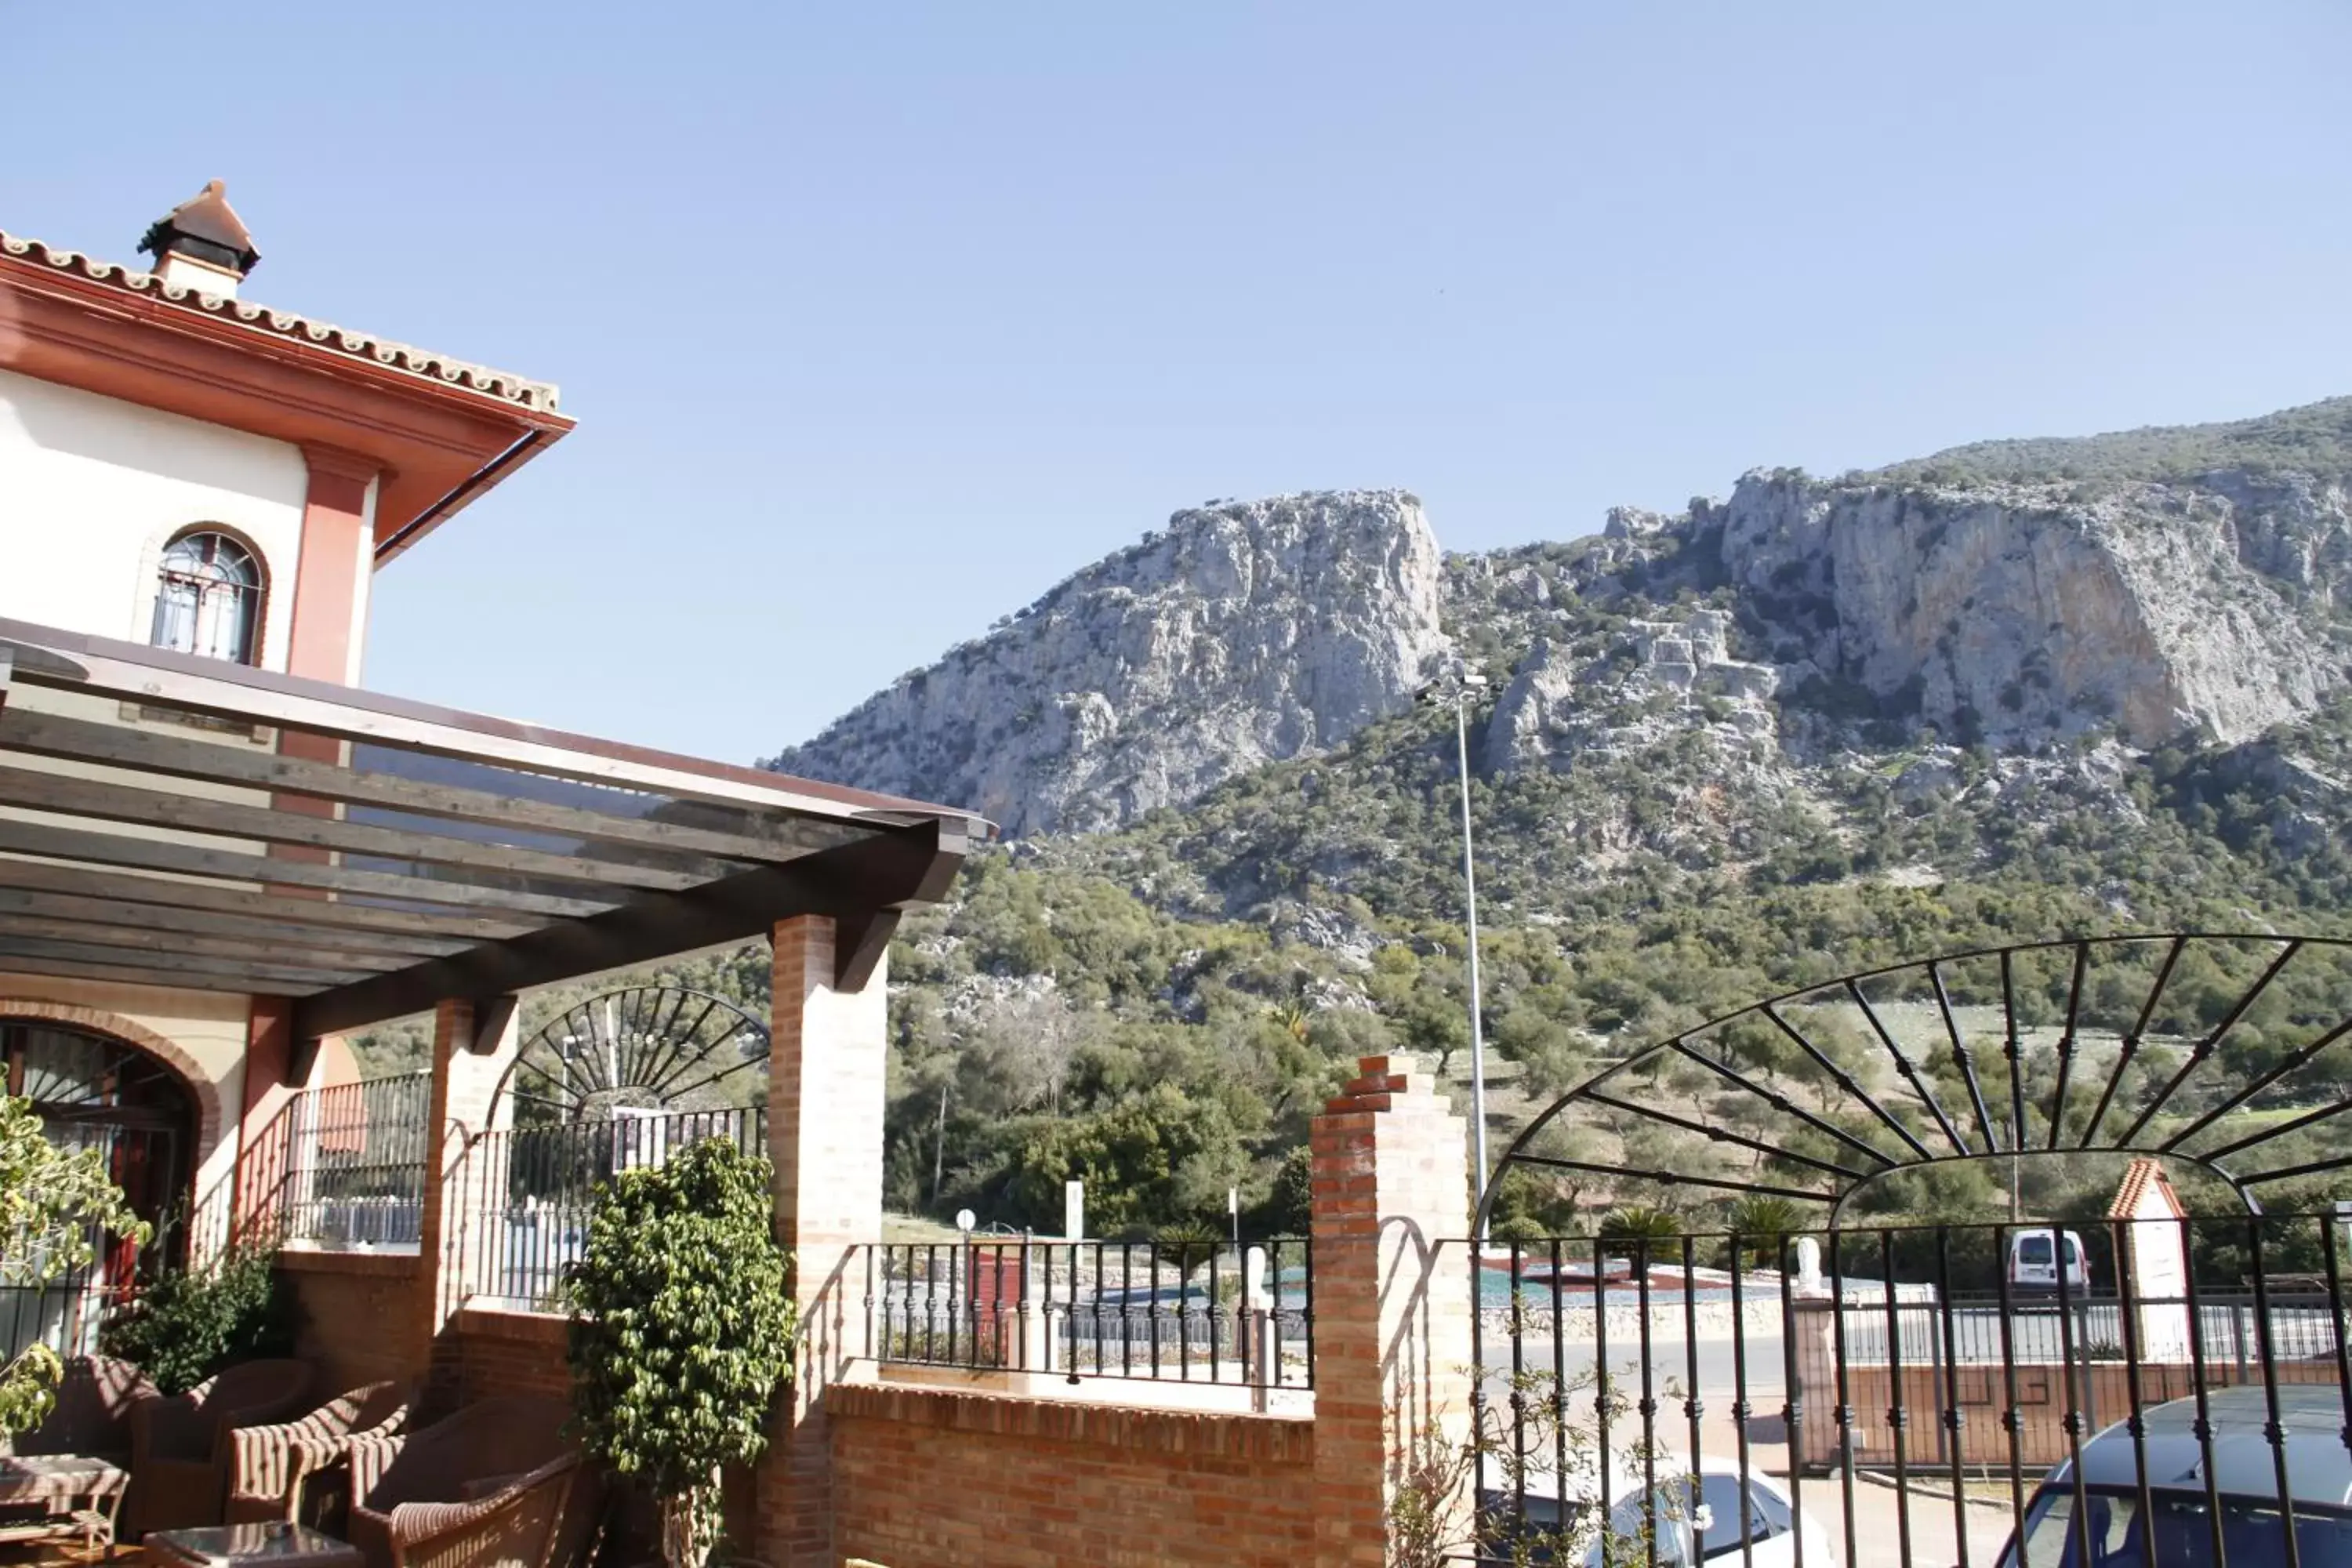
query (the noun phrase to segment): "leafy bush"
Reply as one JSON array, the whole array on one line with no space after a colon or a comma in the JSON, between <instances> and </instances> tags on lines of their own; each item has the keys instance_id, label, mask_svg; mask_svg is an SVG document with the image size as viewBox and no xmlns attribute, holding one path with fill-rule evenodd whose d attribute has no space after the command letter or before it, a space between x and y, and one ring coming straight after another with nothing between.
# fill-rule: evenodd
<instances>
[{"instance_id":1,"label":"leafy bush","mask_svg":"<svg viewBox=\"0 0 2352 1568\"><path fill-rule=\"evenodd\" d=\"M138 1297L109 1318L100 1330L100 1350L136 1363L166 1395L185 1392L226 1367L242 1362L292 1354L299 1330L299 1311L291 1293L276 1274L270 1252L257 1247L240 1247L203 1266L167 1269L148 1283Z\"/></svg>"},{"instance_id":2,"label":"leafy bush","mask_svg":"<svg viewBox=\"0 0 2352 1568\"><path fill-rule=\"evenodd\" d=\"M50 1142L28 1099L0 1095L0 1283L17 1289L42 1286L93 1261L95 1233L100 1230L144 1243L150 1228L130 1210L119 1188L109 1179L103 1154L97 1149L67 1150ZM0 1369L0 1435L27 1430L40 1424L51 1409L63 1365L51 1348L37 1341Z\"/></svg>"},{"instance_id":3,"label":"leafy bush","mask_svg":"<svg viewBox=\"0 0 2352 1568\"><path fill-rule=\"evenodd\" d=\"M771 1164L722 1138L691 1144L662 1165L629 1170L598 1187L584 1256L566 1270L572 1305L568 1350L578 1418L590 1452L619 1472L642 1477L661 1499L663 1552L670 1568L698 1568L719 1539L719 1467L753 1460L765 1447L767 1415L777 1386L791 1375L796 1313L786 1286L790 1259L772 1236Z\"/></svg>"}]
</instances>

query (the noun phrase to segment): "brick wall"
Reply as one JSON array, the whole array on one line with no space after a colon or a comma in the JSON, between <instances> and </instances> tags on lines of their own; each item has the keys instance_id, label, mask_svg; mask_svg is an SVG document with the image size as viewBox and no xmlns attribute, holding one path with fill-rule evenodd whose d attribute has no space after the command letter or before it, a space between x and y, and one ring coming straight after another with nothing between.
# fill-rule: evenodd
<instances>
[{"instance_id":1,"label":"brick wall","mask_svg":"<svg viewBox=\"0 0 2352 1568\"><path fill-rule=\"evenodd\" d=\"M1297 1568L1315 1562L1312 1420L1148 1410L874 1384L844 1384L828 1394L835 1551L894 1568L954 1564L980 1568L1043 1568L1046 1565L1216 1564L1220 1568Z\"/></svg>"},{"instance_id":2,"label":"brick wall","mask_svg":"<svg viewBox=\"0 0 2352 1568\"><path fill-rule=\"evenodd\" d=\"M2064 1423L2069 1408L2067 1369L2058 1363L2026 1363L2015 1368L2018 1461L2030 1469L2051 1467L2068 1458L2072 1448ZM1963 1458L1968 1466L2008 1464L2011 1448L2002 1419L2009 1386L2000 1365L1979 1365L1956 1369ZM1852 1411L1854 1461L1866 1465L1892 1465L1895 1458L1894 1428L1889 1418L1893 1381L1887 1367L1848 1367L1845 1388ZM1905 1457L1911 1465L1948 1464L1944 1379L1940 1369L1906 1367L1900 1376L1906 1410ZM2084 1414L2084 1437L2130 1415L2131 1368L2120 1362L2077 1364L2073 1380L2073 1404ZM1800 1371L1804 1385L1803 1458L1811 1469L1832 1468L1841 1462L1840 1436L1835 1419L1838 1389L1833 1365ZM2142 1408L2194 1394L2197 1385L2196 1367L2189 1363L2149 1363L2138 1368ZM2281 1362L2273 1369L2279 1384L2336 1383L2333 1362ZM2204 1382L2209 1390L2262 1379L2259 1366L2243 1373L2224 1360L2206 1365Z\"/></svg>"},{"instance_id":3,"label":"brick wall","mask_svg":"<svg viewBox=\"0 0 2352 1568\"><path fill-rule=\"evenodd\" d=\"M1381 1568L1388 1560L1389 1510L1408 1478L1454 1474L1450 1461L1469 1438L1472 1354L1469 1223L1466 1126L1411 1058L1363 1058L1354 1079L1311 1124L1317 1440L1318 1561L1328 1568ZM1466 1490L1458 1485L1421 1501L1458 1539L1470 1525Z\"/></svg>"},{"instance_id":4,"label":"brick wall","mask_svg":"<svg viewBox=\"0 0 2352 1568\"><path fill-rule=\"evenodd\" d=\"M566 1357L567 1321L563 1317L546 1314L493 1310L469 1307L458 1312L446 1337L455 1342L457 1382L465 1402L502 1395L529 1394L569 1399L572 1386Z\"/></svg>"},{"instance_id":5,"label":"brick wall","mask_svg":"<svg viewBox=\"0 0 2352 1568\"><path fill-rule=\"evenodd\" d=\"M425 1288L420 1260L413 1255L281 1251L278 1269L294 1289L304 1317L297 1352L320 1367L321 1381L339 1391L378 1381L414 1377L420 1373L410 1337L397 1330L418 1317L417 1294Z\"/></svg>"}]
</instances>

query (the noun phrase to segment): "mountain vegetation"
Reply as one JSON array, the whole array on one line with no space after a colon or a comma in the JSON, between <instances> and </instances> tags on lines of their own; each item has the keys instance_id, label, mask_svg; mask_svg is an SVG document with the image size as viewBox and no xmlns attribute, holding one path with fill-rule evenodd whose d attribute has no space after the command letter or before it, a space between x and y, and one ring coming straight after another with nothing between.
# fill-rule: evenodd
<instances>
[{"instance_id":1,"label":"mountain vegetation","mask_svg":"<svg viewBox=\"0 0 2352 1568\"><path fill-rule=\"evenodd\" d=\"M1759 999L1876 966L2008 942L2171 930L2351 936L2352 863L2342 831L2352 778L2352 398L2257 420L2064 441L1993 442L1833 482L1769 473L1673 518L1621 510L1599 537L1467 555L1394 583L1403 641L1384 637L1378 574L1349 576L1349 648L1423 646L1432 608L1444 649L1488 681L1468 721L1492 1130L1498 1141L1591 1074ZM1263 687L1291 712L1306 699L1266 668L1315 666L1309 616L1238 530L1269 515L1295 540L1318 516L1316 497L1179 516L1218 540L1218 582L1135 581L1137 552L1080 597L1103 637L1129 637L1119 605L1147 605L1152 628L1213 622L1270 650L1265 668L1217 665L1214 721L1180 724L1183 776L1217 781L1172 799L1087 797L1074 779L1169 776L1151 742L1183 692L1183 652L1148 677L1150 723L1066 727L1025 763L1051 773L1057 816L1100 831L1035 830L975 854L950 901L908 917L891 954L887 1202L910 1213L1054 1228L1066 1178L1087 1180L1090 1219L1109 1235L1220 1222L1236 1189L1250 1229L1293 1233L1305 1224L1307 1123L1364 1053L1412 1050L1460 1087L1470 1041L1454 712L1414 701L1392 666L1341 723L1224 766L1200 750ZM2352 1013L2347 970L2334 950L2311 948L2237 1018L2231 1013L2275 946L2220 941L2195 948L2143 1024L2161 943L2116 959L2084 984L2083 1027L2147 1036L2127 1087L2141 1093L2219 1027L2217 1085L2280 1070L2245 1115L2294 1116L2342 1095L2347 1047L2294 1054ZM1724 1225L1735 1195L1640 1177L1644 1169L1769 1176L1786 1159L1610 1110L1549 1131L1549 1150L1594 1169L1515 1176L1499 1195L1505 1234L1583 1233L1667 1206L1693 1226ZM1992 1163L1884 1179L1856 1197L1861 1213L1998 1217L2011 1173ZM1805 1154L1810 1145L1698 1071L1659 1067L1627 1091L1692 1123ZM2113 1159L2023 1160L2014 1176L2032 1212L2097 1214L2118 1175ZM2034 1029L2018 1069L2040 1098L2061 1068L2069 977L2035 971L2020 981ZM1855 1136L1886 1136L1815 1096L1824 1079L1768 1042L1727 1033L1722 1052ZM827 754L900 758L891 787L926 794L901 699L878 710L875 737L836 724ZM1354 494L1322 515L1411 561L1420 507ZM700 983L763 1005L766 966L759 953L698 962ZM1822 1006L1808 1013L1845 1067L1864 1072L1867 1033ZM1967 1100L1953 1053L1927 1039L1921 1081L1948 1104ZM1041 702L1060 702L1046 631L1020 630ZM2334 1197L2339 1171L2267 1190L2273 1210ZM2283 1162L2341 1154L2319 1125L2278 1140ZM1888 1073L1870 1085L1925 1131L1925 1099ZM995 682L1005 659L968 647L950 658ZM2198 1087L2166 1111L2177 1128L2223 1091ZM1981 976L1953 981L1963 1014L1988 997ZM2004 1104L2005 1063L1979 1086ZM1150 559L1198 557L1181 540Z\"/></svg>"}]
</instances>

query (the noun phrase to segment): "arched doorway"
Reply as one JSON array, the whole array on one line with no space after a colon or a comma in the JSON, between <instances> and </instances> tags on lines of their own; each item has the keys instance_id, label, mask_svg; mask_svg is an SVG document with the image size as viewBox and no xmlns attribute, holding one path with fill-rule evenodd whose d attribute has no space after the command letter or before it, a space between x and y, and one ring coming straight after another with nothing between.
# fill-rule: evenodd
<instances>
[{"instance_id":1,"label":"arched doorway","mask_svg":"<svg viewBox=\"0 0 2352 1568\"><path fill-rule=\"evenodd\" d=\"M184 1246L184 1219L196 1152L199 1120L195 1097L175 1071L147 1051L105 1034L47 1020L0 1016L0 1059L9 1094L29 1100L52 1143L70 1149L96 1149L134 1211L156 1228L155 1255L170 1257ZM0 1335L11 1353L39 1338L71 1354L93 1350L98 1323L106 1307L132 1290L142 1258L134 1243L116 1240L104 1243L93 1266L38 1289L15 1288L0 1292Z\"/></svg>"}]
</instances>

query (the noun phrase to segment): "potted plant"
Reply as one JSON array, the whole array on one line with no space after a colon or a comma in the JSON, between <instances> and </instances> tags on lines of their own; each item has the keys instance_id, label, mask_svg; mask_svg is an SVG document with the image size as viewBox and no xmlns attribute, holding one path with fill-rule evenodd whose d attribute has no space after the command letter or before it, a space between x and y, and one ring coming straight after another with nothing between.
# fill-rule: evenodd
<instances>
[{"instance_id":1,"label":"potted plant","mask_svg":"<svg viewBox=\"0 0 2352 1568\"><path fill-rule=\"evenodd\" d=\"M159 1272L136 1297L109 1316L100 1327L100 1351L137 1364L164 1395L178 1395L238 1363L293 1355L299 1337L299 1308L289 1289L275 1272L273 1255L265 1244L246 1241L208 1260Z\"/></svg>"},{"instance_id":2,"label":"potted plant","mask_svg":"<svg viewBox=\"0 0 2352 1568\"><path fill-rule=\"evenodd\" d=\"M618 1473L640 1478L660 1501L662 1554L668 1568L703 1568L721 1536L720 1467L754 1460L764 1447L766 1421L774 1393L792 1373L796 1313L787 1288L789 1257L772 1237L770 1163L723 1139L709 1139L673 1154L665 1163L623 1171L599 1186L583 1257L567 1268L571 1310L568 1348L577 1417L588 1453Z\"/></svg>"}]
</instances>

